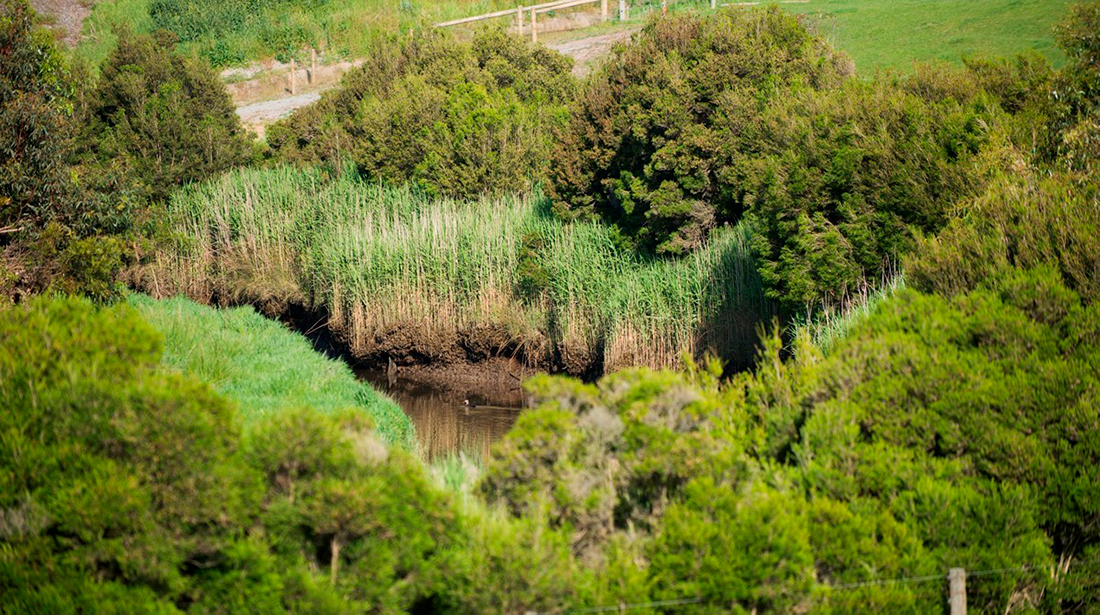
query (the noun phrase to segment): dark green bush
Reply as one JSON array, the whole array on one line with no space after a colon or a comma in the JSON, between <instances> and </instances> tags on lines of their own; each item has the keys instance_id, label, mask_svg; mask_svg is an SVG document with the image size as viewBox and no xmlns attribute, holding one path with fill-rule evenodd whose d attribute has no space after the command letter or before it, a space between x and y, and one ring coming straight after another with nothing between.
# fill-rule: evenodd
<instances>
[{"instance_id":1,"label":"dark green bush","mask_svg":"<svg viewBox=\"0 0 1100 615\"><path fill-rule=\"evenodd\" d=\"M753 11L732 8L708 17L680 16L652 21L631 43L614 52L602 71L589 82L572 108L569 126L559 134L550 178L555 210L564 217L601 217L618 225L639 247L676 254L695 248L716 225L739 218L746 203L735 182L726 178L721 152L754 151L760 146L758 115L793 91L836 87L852 69L850 61L810 35L794 18L779 10Z\"/></svg>"},{"instance_id":2,"label":"dark green bush","mask_svg":"<svg viewBox=\"0 0 1100 615\"><path fill-rule=\"evenodd\" d=\"M571 110L570 125L560 133L549 184L556 212L565 217L601 218L617 226L627 244L644 251L681 255L702 244L712 229L749 216L755 220L757 261L769 293L793 313L818 300L842 299L896 267L896 260L913 246L913 231L934 232L946 223L952 204L980 188L976 153L1001 131L1023 141L1030 125L1017 127L1005 111L1038 113L1042 98L1031 93L1050 81L1047 65L1026 57L1014 64L975 61L969 71L939 67L920 68L912 78L882 76L871 82L850 79L851 63L805 30L796 19L778 10L731 10L707 17L678 17L653 21L591 80Z\"/></svg>"},{"instance_id":3,"label":"dark green bush","mask_svg":"<svg viewBox=\"0 0 1100 615\"><path fill-rule=\"evenodd\" d=\"M411 181L433 194L467 197L483 193L518 189L545 175L551 128L563 119L563 105L574 89L566 57L495 30L477 34L472 44L460 44L441 32L382 42L361 67L347 76L341 89L325 95L320 102L269 128L267 140L280 160L300 162L326 161L338 166L343 159L353 160L361 174L370 179L397 183Z\"/></svg>"},{"instance_id":4,"label":"dark green bush","mask_svg":"<svg viewBox=\"0 0 1100 615\"><path fill-rule=\"evenodd\" d=\"M72 128L68 104L71 91L62 56L45 30L34 30L34 13L24 0L0 0L0 137L0 245L6 244L20 228L39 226L49 220L57 219L62 209L69 209L78 196L71 183L66 165Z\"/></svg>"},{"instance_id":5,"label":"dark green bush","mask_svg":"<svg viewBox=\"0 0 1100 615\"><path fill-rule=\"evenodd\" d=\"M209 67L201 62L181 57L173 51L174 37L161 31L156 37L121 33L117 47L103 65L98 85L85 103L86 134L82 138L85 149L84 162L90 167L88 173L113 171L125 174L139 194L155 200L164 200L171 189L184 183L206 178L251 159L252 151L226 90Z\"/></svg>"}]
</instances>

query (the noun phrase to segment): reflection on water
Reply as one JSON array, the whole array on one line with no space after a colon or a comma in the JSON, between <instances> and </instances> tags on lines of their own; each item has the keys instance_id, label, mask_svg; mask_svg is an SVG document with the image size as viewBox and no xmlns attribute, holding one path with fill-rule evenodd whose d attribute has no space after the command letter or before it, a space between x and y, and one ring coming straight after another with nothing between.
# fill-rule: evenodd
<instances>
[{"instance_id":1,"label":"reflection on water","mask_svg":"<svg viewBox=\"0 0 1100 615\"><path fill-rule=\"evenodd\" d=\"M434 386L398 377L392 380L382 371L360 370L357 375L391 397L402 407L414 425L421 454L428 461L444 456L461 452L478 459L487 459L491 444L498 440L510 429L524 406L524 394L518 387L512 390L467 390Z\"/></svg>"}]
</instances>

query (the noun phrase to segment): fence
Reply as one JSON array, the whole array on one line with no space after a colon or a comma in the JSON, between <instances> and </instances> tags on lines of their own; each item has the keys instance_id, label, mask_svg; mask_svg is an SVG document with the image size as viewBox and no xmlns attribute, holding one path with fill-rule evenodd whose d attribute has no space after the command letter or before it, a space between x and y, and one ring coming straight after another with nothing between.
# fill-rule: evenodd
<instances>
[{"instance_id":1,"label":"fence","mask_svg":"<svg viewBox=\"0 0 1100 615\"><path fill-rule=\"evenodd\" d=\"M606 21L608 17L608 0L555 0L555 1L503 10L437 23L432 26L438 28L462 25L480 21L514 16L518 33L523 36L525 27L525 19L529 19L531 39L537 42L538 32L537 15L553 11L580 6L599 3L601 21ZM629 5L626 0L618 0L618 18L621 21L629 18ZM724 3L720 6L748 6L760 4L759 0L747 2ZM811 0L779 0L779 4L800 4L807 3ZM709 0L711 10L719 7L717 0ZM662 0L661 5L662 13L667 12L667 0ZM529 18L524 17L529 14Z\"/></svg>"},{"instance_id":2,"label":"fence","mask_svg":"<svg viewBox=\"0 0 1100 615\"><path fill-rule=\"evenodd\" d=\"M527 6L520 6L515 9L508 9L434 24L434 27L447 27L465 24L485 20L511 16L515 16L517 29L520 34L524 34L525 22L525 14L529 14L531 37L533 41L537 41L538 30L537 21L537 14L585 5L599 3L601 10L601 20L607 21L608 15L608 0L556 0L549 2ZM619 0L619 20L626 19L625 0Z\"/></svg>"}]
</instances>

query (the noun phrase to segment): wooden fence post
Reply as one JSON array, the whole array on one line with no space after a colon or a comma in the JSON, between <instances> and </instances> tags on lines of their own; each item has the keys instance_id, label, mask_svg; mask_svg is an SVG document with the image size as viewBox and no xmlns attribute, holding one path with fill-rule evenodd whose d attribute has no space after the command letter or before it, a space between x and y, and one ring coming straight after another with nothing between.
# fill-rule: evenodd
<instances>
[{"instance_id":1,"label":"wooden fence post","mask_svg":"<svg viewBox=\"0 0 1100 615\"><path fill-rule=\"evenodd\" d=\"M537 27L536 12L533 8L531 11L531 38L532 42L537 42Z\"/></svg>"},{"instance_id":2,"label":"wooden fence post","mask_svg":"<svg viewBox=\"0 0 1100 615\"><path fill-rule=\"evenodd\" d=\"M289 77L290 93L295 96L296 92L296 66L295 59L292 57L290 60L290 70Z\"/></svg>"},{"instance_id":3,"label":"wooden fence post","mask_svg":"<svg viewBox=\"0 0 1100 615\"><path fill-rule=\"evenodd\" d=\"M524 21L524 17L523 10L522 6L518 6L516 14L517 22L517 33L522 36L523 32Z\"/></svg>"},{"instance_id":4,"label":"wooden fence post","mask_svg":"<svg viewBox=\"0 0 1100 615\"><path fill-rule=\"evenodd\" d=\"M717 4L716 0L710 0L710 7L712 10L716 9L717 5Z\"/></svg>"},{"instance_id":5,"label":"wooden fence post","mask_svg":"<svg viewBox=\"0 0 1100 615\"><path fill-rule=\"evenodd\" d=\"M316 81L316 49L311 47L311 68L309 76L309 83L312 84Z\"/></svg>"},{"instance_id":6,"label":"wooden fence post","mask_svg":"<svg viewBox=\"0 0 1100 615\"><path fill-rule=\"evenodd\" d=\"M962 568L951 568L949 571L949 595L950 615L966 615L967 611L966 588L966 571Z\"/></svg>"},{"instance_id":7,"label":"wooden fence post","mask_svg":"<svg viewBox=\"0 0 1100 615\"><path fill-rule=\"evenodd\" d=\"M607 21L608 17L608 0L601 0L601 21Z\"/></svg>"},{"instance_id":8,"label":"wooden fence post","mask_svg":"<svg viewBox=\"0 0 1100 615\"><path fill-rule=\"evenodd\" d=\"M620 21L625 21L628 17L628 13L627 9L626 0L619 0L619 6L618 13Z\"/></svg>"}]
</instances>

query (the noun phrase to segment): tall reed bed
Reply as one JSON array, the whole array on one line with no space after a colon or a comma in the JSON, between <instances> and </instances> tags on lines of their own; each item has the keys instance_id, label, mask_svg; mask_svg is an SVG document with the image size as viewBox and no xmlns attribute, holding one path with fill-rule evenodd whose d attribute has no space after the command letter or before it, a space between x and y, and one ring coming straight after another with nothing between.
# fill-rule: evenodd
<instances>
[{"instance_id":1,"label":"tall reed bed","mask_svg":"<svg viewBox=\"0 0 1100 615\"><path fill-rule=\"evenodd\" d=\"M487 197L475 201L433 200L409 188L371 185L345 175L333 179L318 169L281 168L241 170L177 193L169 205L170 225L177 239L145 274L144 285L156 294L184 293L200 301L251 302L275 307L294 301L329 312L329 326L361 357L452 361L464 355L512 354L538 365L591 373L634 365L666 367L709 350L745 365L752 356L756 323L774 312L764 297L749 250L749 230L743 226L719 230L705 248L682 260L646 259L617 249L607 228L597 223L563 223L550 215L541 193Z\"/></svg>"}]
</instances>

